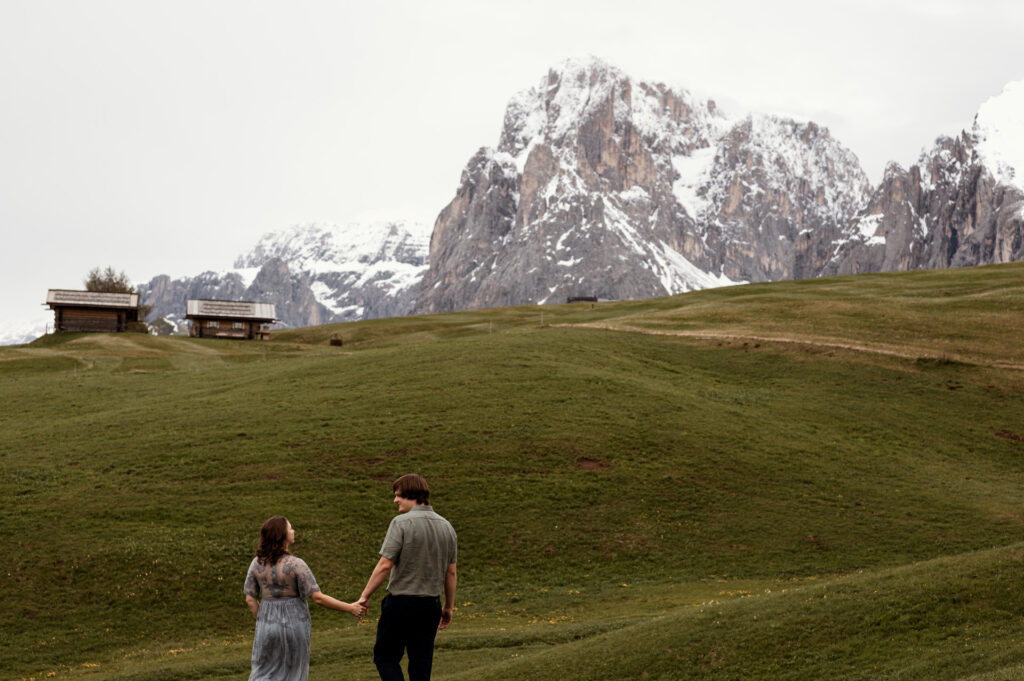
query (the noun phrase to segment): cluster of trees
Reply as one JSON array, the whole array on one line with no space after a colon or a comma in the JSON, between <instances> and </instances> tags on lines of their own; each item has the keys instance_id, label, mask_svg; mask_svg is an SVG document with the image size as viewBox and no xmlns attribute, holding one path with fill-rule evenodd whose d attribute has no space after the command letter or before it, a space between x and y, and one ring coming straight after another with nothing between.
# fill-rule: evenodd
<instances>
[{"instance_id":1,"label":"cluster of trees","mask_svg":"<svg viewBox=\"0 0 1024 681\"><path fill-rule=\"evenodd\" d=\"M92 292L127 293L136 293L136 290L125 272L118 272L112 266L107 266L105 270L96 267L89 271L84 281L85 290Z\"/></svg>"},{"instance_id":2,"label":"cluster of trees","mask_svg":"<svg viewBox=\"0 0 1024 681\"><path fill-rule=\"evenodd\" d=\"M92 292L125 293L137 293L137 291L124 271L116 271L111 265L103 269L96 267L89 271L84 281L85 290ZM149 332L149 328L145 321L152 311L152 306L139 304L139 317L138 328L134 329L143 332Z\"/></svg>"}]
</instances>

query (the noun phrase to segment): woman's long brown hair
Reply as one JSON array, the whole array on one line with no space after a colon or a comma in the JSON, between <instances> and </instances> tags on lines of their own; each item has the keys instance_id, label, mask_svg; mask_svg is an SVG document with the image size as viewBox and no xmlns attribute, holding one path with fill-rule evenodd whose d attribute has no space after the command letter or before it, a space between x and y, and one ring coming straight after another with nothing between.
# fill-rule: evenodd
<instances>
[{"instance_id":1,"label":"woman's long brown hair","mask_svg":"<svg viewBox=\"0 0 1024 681\"><path fill-rule=\"evenodd\" d=\"M272 566L283 556L290 553L285 546L287 538L288 520L281 516L275 516L267 520L263 525L260 532L260 538L256 553L257 560L260 564Z\"/></svg>"}]
</instances>

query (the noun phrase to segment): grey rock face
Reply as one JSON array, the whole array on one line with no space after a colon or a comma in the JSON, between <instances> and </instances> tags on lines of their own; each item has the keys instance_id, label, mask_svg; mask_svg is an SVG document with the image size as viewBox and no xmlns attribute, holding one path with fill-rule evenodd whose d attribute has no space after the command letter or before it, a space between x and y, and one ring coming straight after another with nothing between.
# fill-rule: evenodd
<instances>
[{"instance_id":1,"label":"grey rock face","mask_svg":"<svg viewBox=\"0 0 1024 681\"><path fill-rule=\"evenodd\" d=\"M143 288L143 300L174 321L187 296L274 301L285 325L294 326L493 306L561 302L573 295L606 299L644 298L721 285L865 272L973 265L1024 259L1024 186L1014 173L1024 176L1017 157L1002 152L1024 109L1024 82L982 106L972 132L940 140L908 170L891 164L879 186L872 189L855 156L818 124L764 114L729 120L713 102L664 85L640 82L597 60L565 63L509 102L497 148L481 148L467 163L454 198L437 216L428 244L426 230L392 222L357 230L310 225L267 236L235 262L236 271L173 281L159 276Z\"/></svg>"},{"instance_id":2,"label":"grey rock face","mask_svg":"<svg viewBox=\"0 0 1024 681\"><path fill-rule=\"evenodd\" d=\"M848 239L838 242L833 257L821 274L838 274L919 269L937 269L1024 260L1024 195L1018 187L998 182L979 156L975 135L964 133L957 138L940 137L933 148L907 171L892 163L868 205L854 218Z\"/></svg>"},{"instance_id":3,"label":"grey rock face","mask_svg":"<svg viewBox=\"0 0 1024 681\"><path fill-rule=\"evenodd\" d=\"M703 216L702 230L714 264L719 265L731 280L766 281L815 277L828 260L828 249L821 246L837 239L848 221L869 197L870 185L855 156L833 140L827 130L811 122L803 123L773 117L751 116L734 125L724 139L721 151L716 157L707 189L712 206Z\"/></svg>"},{"instance_id":4,"label":"grey rock face","mask_svg":"<svg viewBox=\"0 0 1024 681\"><path fill-rule=\"evenodd\" d=\"M818 125L756 115L734 123L725 118L713 103L661 85L633 81L617 70L596 60L553 69L539 86L515 97L508 107L498 149L482 148L468 164L455 198L438 216L431 241L430 264L414 310L422 312L564 300L566 296L589 295L613 299L642 298L730 283L814 275L831 253L806 234L826 234L836 240L853 212L866 202L871 188L855 157Z\"/></svg>"},{"instance_id":5,"label":"grey rock face","mask_svg":"<svg viewBox=\"0 0 1024 681\"><path fill-rule=\"evenodd\" d=\"M1024 182L1019 128L1024 102L1024 82L1008 85L1003 94L983 104L971 132L954 139L943 138L908 171L891 164L880 186L872 189L855 156L819 125L760 114L729 121L714 104L659 84L637 82L598 60L564 63L537 86L516 96L508 105L497 149L483 148L468 163L456 196L438 217L431 242L431 260L414 309L420 312L555 301L579 294L615 299L641 298L718 285L874 271L955 267L1024 259Z\"/></svg>"},{"instance_id":6,"label":"grey rock face","mask_svg":"<svg viewBox=\"0 0 1024 681\"><path fill-rule=\"evenodd\" d=\"M163 320L178 332L184 332L185 299L193 298L273 302L283 327L298 327L364 319L405 315L411 311L427 257L426 227L409 223L379 223L368 225L307 225L264 236L251 251L235 259L235 269L220 273L207 272L197 276L173 280L164 274L139 287L143 303L153 306L152 321Z\"/></svg>"},{"instance_id":7,"label":"grey rock face","mask_svg":"<svg viewBox=\"0 0 1024 681\"><path fill-rule=\"evenodd\" d=\"M283 326L296 327L323 324L332 316L330 311L316 300L309 286L308 276L290 273L287 262L273 257L265 263L251 284L247 286L239 274L232 272L223 273L205 272L195 277L172 280L168 275L160 275L138 287L142 303L154 307L150 319L165 319L176 327L176 331L182 332L186 299L249 300L273 303Z\"/></svg>"},{"instance_id":8,"label":"grey rock face","mask_svg":"<svg viewBox=\"0 0 1024 681\"><path fill-rule=\"evenodd\" d=\"M326 323L332 316L329 310L317 301L310 287L310 276L305 273L294 274L290 271L288 263L279 258L271 258L264 263L246 294L253 300L274 303L280 320L287 326L311 326Z\"/></svg>"}]
</instances>

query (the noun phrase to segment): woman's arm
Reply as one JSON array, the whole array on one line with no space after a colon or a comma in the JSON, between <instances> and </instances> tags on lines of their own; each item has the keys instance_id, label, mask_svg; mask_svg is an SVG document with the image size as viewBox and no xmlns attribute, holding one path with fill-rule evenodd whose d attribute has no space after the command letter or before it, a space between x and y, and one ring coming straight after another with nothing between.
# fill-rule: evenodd
<instances>
[{"instance_id":1,"label":"woman's arm","mask_svg":"<svg viewBox=\"0 0 1024 681\"><path fill-rule=\"evenodd\" d=\"M355 603L348 603L341 601L329 596L318 590L311 594L310 598L313 602L326 608L350 613L355 616L361 618L363 612L363 608Z\"/></svg>"},{"instance_id":2,"label":"woman's arm","mask_svg":"<svg viewBox=\"0 0 1024 681\"><path fill-rule=\"evenodd\" d=\"M259 601L251 595L246 594L245 599L253 617L256 618L258 614L259 605Z\"/></svg>"}]
</instances>

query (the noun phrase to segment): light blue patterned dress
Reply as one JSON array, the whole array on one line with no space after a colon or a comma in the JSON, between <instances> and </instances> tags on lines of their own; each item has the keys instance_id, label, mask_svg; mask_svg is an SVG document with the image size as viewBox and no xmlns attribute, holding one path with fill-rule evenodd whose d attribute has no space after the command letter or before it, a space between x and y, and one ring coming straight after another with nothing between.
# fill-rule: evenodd
<instances>
[{"instance_id":1,"label":"light blue patterned dress","mask_svg":"<svg viewBox=\"0 0 1024 681\"><path fill-rule=\"evenodd\" d=\"M260 564L255 557L251 563L245 580L244 594L260 599L252 652L250 681L308 681L311 625L307 598L320 589L312 573L304 561L292 555L283 555L274 566Z\"/></svg>"}]
</instances>

